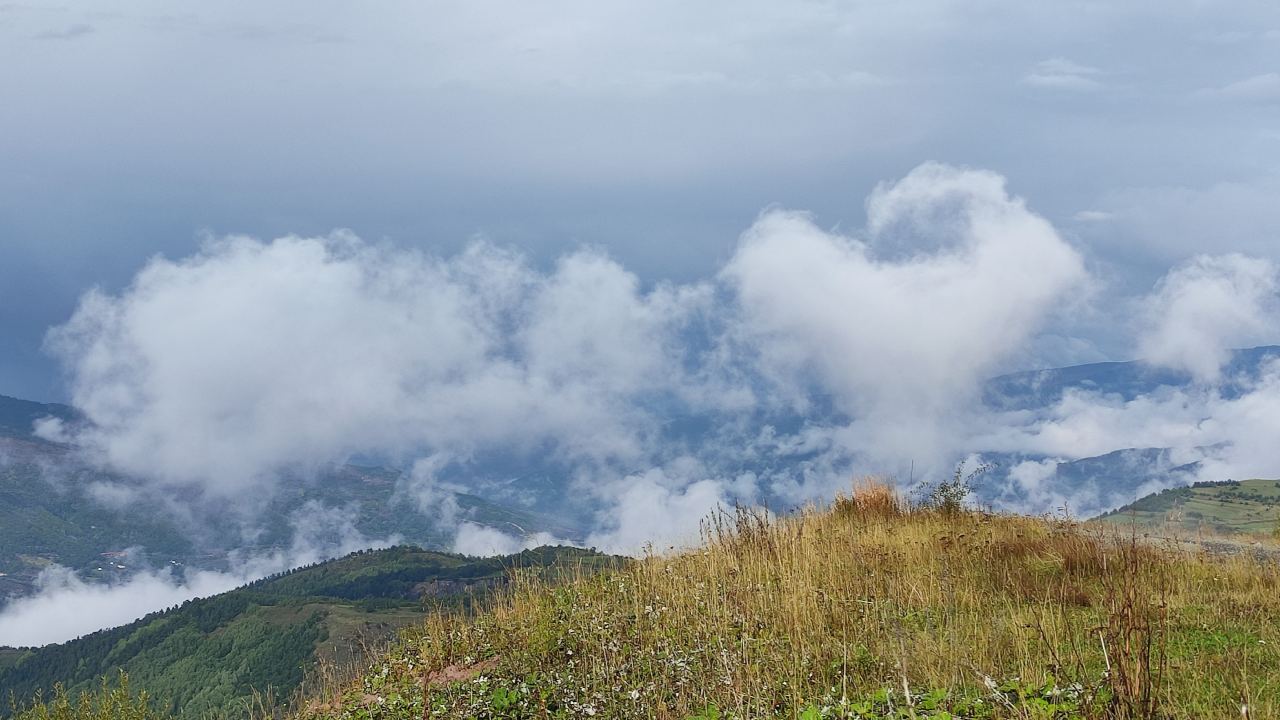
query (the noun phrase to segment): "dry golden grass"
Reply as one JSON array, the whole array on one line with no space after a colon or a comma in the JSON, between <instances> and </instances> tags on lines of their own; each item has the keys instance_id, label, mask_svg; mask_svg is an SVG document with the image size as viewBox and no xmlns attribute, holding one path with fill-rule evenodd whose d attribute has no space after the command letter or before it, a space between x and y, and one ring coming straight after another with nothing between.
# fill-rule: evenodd
<instances>
[{"instance_id":1,"label":"dry golden grass","mask_svg":"<svg viewBox=\"0 0 1280 720\"><path fill-rule=\"evenodd\" d=\"M867 476L854 480L852 492L849 496L838 497L833 505L833 511L836 515L845 517L854 516L887 518L900 516L908 511L907 505L888 483L874 476Z\"/></svg>"},{"instance_id":2,"label":"dry golden grass","mask_svg":"<svg viewBox=\"0 0 1280 720\"><path fill-rule=\"evenodd\" d=\"M613 717L617 718L764 717L1136 717L1241 718L1280 717L1280 575L1275 564L1246 557L1214 557L1151 544L1108 530L1033 518L910 510L885 484L863 481L849 497L778 520L744 509L708 520L703 549L651 557L559 586L522 577L484 614L433 616L357 683L312 708L313 717Z\"/></svg>"}]
</instances>

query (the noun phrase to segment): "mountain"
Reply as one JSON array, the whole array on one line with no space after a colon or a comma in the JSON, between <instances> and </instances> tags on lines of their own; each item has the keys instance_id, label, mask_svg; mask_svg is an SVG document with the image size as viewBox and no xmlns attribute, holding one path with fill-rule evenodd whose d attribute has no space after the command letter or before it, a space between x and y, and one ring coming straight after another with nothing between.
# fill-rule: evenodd
<instances>
[{"instance_id":1,"label":"mountain","mask_svg":"<svg viewBox=\"0 0 1280 720\"><path fill-rule=\"evenodd\" d=\"M1240 481L1200 482L1189 486L1172 488L1148 495L1100 516L1099 520L1123 524L1133 524L1170 531L1198 533L1204 531L1220 535L1272 535L1280 526L1280 479L1250 479Z\"/></svg>"},{"instance_id":2,"label":"mountain","mask_svg":"<svg viewBox=\"0 0 1280 720\"><path fill-rule=\"evenodd\" d=\"M83 465L66 461L66 450L55 445L0 437L0 456L7 456L7 462L0 463L0 599L29 591L39 570L54 562L82 571L88 577L105 572L96 568L110 568L110 574L117 570L114 563L106 563L103 555L142 545L157 564L194 560L198 552L190 539L151 503L137 503L115 508L96 500L86 489L105 476Z\"/></svg>"},{"instance_id":3,"label":"mountain","mask_svg":"<svg viewBox=\"0 0 1280 720\"><path fill-rule=\"evenodd\" d=\"M982 396L984 405L997 410L1037 410L1047 408L1058 402L1069 391L1082 391L1116 396L1126 401L1155 392L1163 387L1183 388L1193 384L1193 377L1185 372L1160 367L1138 360L1133 361L1093 363L1059 368L1024 371L998 376L985 383ZM1222 372L1225 381L1222 388L1224 398L1236 397L1256 379L1270 360L1280 358L1280 346L1262 346L1233 351Z\"/></svg>"},{"instance_id":4,"label":"mountain","mask_svg":"<svg viewBox=\"0 0 1280 720\"><path fill-rule=\"evenodd\" d=\"M1072 510L1092 515L1134 501L1154 488L1188 485L1199 477L1200 463L1184 455L1210 455L1221 447L1193 448L1191 453L1176 453L1164 447L1121 448L1096 456L1073 458L1053 458L1043 455L982 452L980 447L973 451L994 466L978 485L978 495L983 502L1030 511L1050 510L1036 505L1042 498L1019 483L1011 473L1021 462L1055 462L1052 472L1036 485L1048 495L1076 500ZM1171 390L1191 389L1196 383L1189 374L1137 361L1083 364L1076 366L1019 372L992 378L983 387L983 404L994 411L1014 411L1034 416L1049 410L1071 392L1092 393L1126 401ZM1246 394L1274 360L1280 359L1280 346L1264 346L1233 351L1222 372L1223 381L1214 389L1226 400Z\"/></svg>"},{"instance_id":5,"label":"mountain","mask_svg":"<svg viewBox=\"0 0 1280 720\"><path fill-rule=\"evenodd\" d=\"M273 518L272 523L258 522L224 506L205 507L197 526L147 490L140 480L105 471L84 461L71 446L43 440L32 433L33 424L44 416L79 422L77 412L63 405L37 403L0 396L0 600L30 593L42 569L54 563L74 569L84 580L114 580L148 567L186 566L225 570L231 552L266 554L290 548L296 528L289 521L304 521L318 509L334 509L349 530L373 541L392 537L423 546L447 547L452 539L451 529L417 508L405 474L399 470L350 464L326 466L309 475L289 478L258 511L261 518ZM576 538L582 531L560 519L511 504L503 505L469 493L453 494L461 518L519 535L545 532L560 538Z\"/></svg>"},{"instance_id":6,"label":"mountain","mask_svg":"<svg viewBox=\"0 0 1280 720\"><path fill-rule=\"evenodd\" d=\"M512 569L526 569L544 578L614 565L620 560L575 548L545 547L511 556L480 559L403 546L362 552L267 578L233 591L154 613L123 627L97 632L70 642L33 649L0 648L0 687L24 700L61 682L71 693L94 689L102 677L114 677L121 670L180 717L193 718L214 715L240 715L255 693L271 691L278 700L286 700L320 664L341 668L358 663L365 649L379 647L400 628L421 621L431 607L468 607L505 582Z\"/></svg>"},{"instance_id":7,"label":"mountain","mask_svg":"<svg viewBox=\"0 0 1280 720\"><path fill-rule=\"evenodd\" d=\"M991 465L975 484L975 495L981 504L1035 512L1056 511L1057 507L1042 507L1045 497L1064 498L1071 513L1090 515L1127 503L1154 488L1189 484L1195 480L1200 462L1185 462L1179 454L1167 448L1125 448L1100 455L1070 460L1057 460L1039 455L996 453L982 453L982 460ZM1031 489L1014 480L1015 471L1023 462L1052 463L1052 470Z\"/></svg>"},{"instance_id":8,"label":"mountain","mask_svg":"<svg viewBox=\"0 0 1280 720\"><path fill-rule=\"evenodd\" d=\"M68 406L54 403L41 403L0 395L0 436L23 438L30 436L37 420L52 417L68 422L77 421L80 416L74 409Z\"/></svg>"}]
</instances>

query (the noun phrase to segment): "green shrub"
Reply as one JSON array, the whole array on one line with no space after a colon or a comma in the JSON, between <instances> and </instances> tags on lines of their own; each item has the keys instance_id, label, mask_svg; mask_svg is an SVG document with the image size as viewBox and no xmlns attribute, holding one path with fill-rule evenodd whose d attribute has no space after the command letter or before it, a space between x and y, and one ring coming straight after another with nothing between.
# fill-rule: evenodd
<instances>
[{"instance_id":1,"label":"green shrub","mask_svg":"<svg viewBox=\"0 0 1280 720\"><path fill-rule=\"evenodd\" d=\"M61 685L55 686L53 696L47 700L40 696L30 705L18 706L12 702L12 720L169 720L169 715L153 710L149 696L144 692L133 694L129 689L127 676L122 672L114 684L104 678L99 691L92 693L82 693L76 698L71 698Z\"/></svg>"},{"instance_id":2,"label":"green shrub","mask_svg":"<svg viewBox=\"0 0 1280 720\"><path fill-rule=\"evenodd\" d=\"M966 474L964 461L957 465L951 480L924 486L920 504L923 509L931 510L950 515L958 514L965 510L968 497L974 492L974 481L995 466L991 464L983 464Z\"/></svg>"}]
</instances>

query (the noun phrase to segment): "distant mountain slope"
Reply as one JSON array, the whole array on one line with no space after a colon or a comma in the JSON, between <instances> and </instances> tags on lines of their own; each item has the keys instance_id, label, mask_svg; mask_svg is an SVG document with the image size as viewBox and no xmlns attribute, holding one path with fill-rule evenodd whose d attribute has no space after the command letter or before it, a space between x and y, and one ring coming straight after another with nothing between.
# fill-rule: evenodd
<instances>
[{"instance_id":1,"label":"distant mountain slope","mask_svg":"<svg viewBox=\"0 0 1280 720\"><path fill-rule=\"evenodd\" d=\"M107 563L101 554L141 546L160 565L172 559L183 561L194 557L196 550L192 542L161 509L148 503L136 503L115 509L93 498L85 488L109 477L80 465L59 463L63 452L58 446L42 446L29 442L0 438L0 454L7 454L9 461L0 464L0 602L6 596L25 593L42 567L54 562L79 570L88 578L105 579L120 572L114 563Z\"/></svg>"},{"instance_id":2,"label":"distant mountain slope","mask_svg":"<svg viewBox=\"0 0 1280 720\"><path fill-rule=\"evenodd\" d=\"M977 498L981 503L1004 508L1014 508L1033 513L1059 510L1057 507L1040 507L1044 497L1069 498L1067 510L1073 513L1093 514L1131 501L1151 489L1172 485L1185 485L1194 481L1200 463L1183 461L1177 453L1165 448L1126 448L1096 456L1055 462L1049 477L1039 480L1034 489L1026 487L1014 480L1014 470L1023 462L1039 463L1050 459L1040 456L988 453L982 455L983 460L994 466L976 482Z\"/></svg>"},{"instance_id":3,"label":"distant mountain slope","mask_svg":"<svg viewBox=\"0 0 1280 720\"><path fill-rule=\"evenodd\" d=\"M1271 534L1280 524L1280 480L1266 479L1197 483L1191 486L1173 488L1149 495L1100 516L1099 520L1125 524L1136 523L1140 525L1193 532L1204 530L1217 534Z\"/></svg>"},{"instance_id":4,"label":"distant mountain slope","mask_svg":"<svg viewBox=\"0 0 1280 720\"><path fill-rule=\"evenodd\" d=\"M1072 498L1075 504L1071 509L1091 514L1131 502L1153 488L1187 485L1200 477L1201 466L1196 456L1210 456L1224 448L1213 446L1172 452L1168 447L1120 448L1095 456L1070 458L983 452L981 447L972 450L997 466L979 483L980 500L999 506L1029 512L1041 512L1055 509L1038 505L1045 497ZM1138 361L1097 363L1013 373L992 378L983 387L983 404L995 411L1018 411L1032 417L1055 407L1069 392L1094 393L1127 402L1142 396L1178 390L1192 390L1196 384L1189 374ZM1234 350L1223 370L1222 381L1213 390L1229 400L1245 393L1280 356L1280 345ZM1025 460L1038 463L1058 461L1051 474L1028 487L1012 478L1011 471Z\"/></svg>"},{"instance_id":5,"label":"distant mountain slope","mask_svg":"<svg viewBox=\"0 0 1280 720\"><path fill-rule=\"evenodd\" d=\"M69 406L53 403L41 403L0 395L0 436L5 436L25 438L31 435L35 421L47 417L53 417L69 422L79 418L79 414Z\"/></svg>"},{"instance_id":6,"label":"distant mountain slope","mask_svg":"<svg viewBox=\"0 0 1280 720\"><path fill-rule=\"evenodd\" d=\"M269 552L292 545L294 530L289 520L310 507L337 508L354 529L370 540L395 537L420 545L449 548L453 528L441 526L437 517L420 511L402 483L402 473L392 469L339 465L283 483L262 510L261 517L275 519L257 530L247 542L243 518L234 513L205 512L201 527L193 528L147 493L132 492L143 487L136 479L115 475L87 465L69 447L28 438L0 436L0 604L7 597L29 593L40 570L53 562L71 568L87 580L105 580L131 573L135 567L185 565L221 570L230 551ZM455 500L463 518L515 534L546 532L561 538L576 538L580 531L552 518L516 507L502 506L473 495L457 494ZM116 559L127 550L135 554L130 561Z\"/></svg>"},{"instance_id":7,"label":"distant mountain slope","mask_svg":"<svg viewBox=\"0 0 1280 720\"><path fill-rule=\"evenodd\" d=\"M992 378L983 387L983 402L989 407L1000 410L1029 410L1045 408L1059 401L1067 391L1085 391L1118 396L1127 401L1164 387L1185 387L1192 383L1192 377L1184 372L1155 366L1142 361L1094 363L1058 368L1017 372ZM1222 372L1225 379L1224 395L1230 397L1238 393L1243 385L1255 379L1268 360L1280 358L1280 345L1235 350Z\"/></svg>"},{"instance_id":8,"label":"distant mountain slope","mask_svg":"<svg viewBox=\"0 0 1280 720\"><path fill-rule=\"evenodd\" d=\"M277 698L286 698L322 658L346 665L359 658L362 647L389 638L396 629L422 619L424 604L466 605L504 581L511 568L533 568L543 573L613 565L617 559L574 548L541 548L506 557L478 559L402 546L383 550L366 551L258 581L239 589L150 615L127 626L99 632L70 642L31 650L0 649L0 687L24 699L61 681L73 692L94 687L100 678L125 670L135 684L167 702L174 713L190 718L225 713L233 715L255 692L270 689Z\"/></svg>"}]
</instances>

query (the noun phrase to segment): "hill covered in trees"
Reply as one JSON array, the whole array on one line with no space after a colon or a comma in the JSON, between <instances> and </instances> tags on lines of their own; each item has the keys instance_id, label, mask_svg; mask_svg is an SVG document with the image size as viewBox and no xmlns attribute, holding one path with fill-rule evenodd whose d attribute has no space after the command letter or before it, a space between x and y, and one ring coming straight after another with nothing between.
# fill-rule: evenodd
<instances>
[{"instance_id":1,"label":"hill covered in trees","mask_svg":"<svg viewBox=\"0 0 1280 720\"><path fill-rule=\"evenodd\" d=\"M197 600L147 616L126 626L103 631L66 643L31 649L0 648L0 688L13 692L21 703L60 682L71 696L97 687L102 680L126 671L135 686L147 689L157 708L183 718L243 714L257 693L285 702L316 670L348 667L393 636L397 629L423 621L424 614L446 608L465 608L506 582L508 572L516 568L530 569L540 576L552 577L566 568L595 568L615 561L588 551L571 548L540 548L511 556L479 559L400 546L383 550L367 551L266 578L228 593Z\"/></svg>"}]
</instances>

